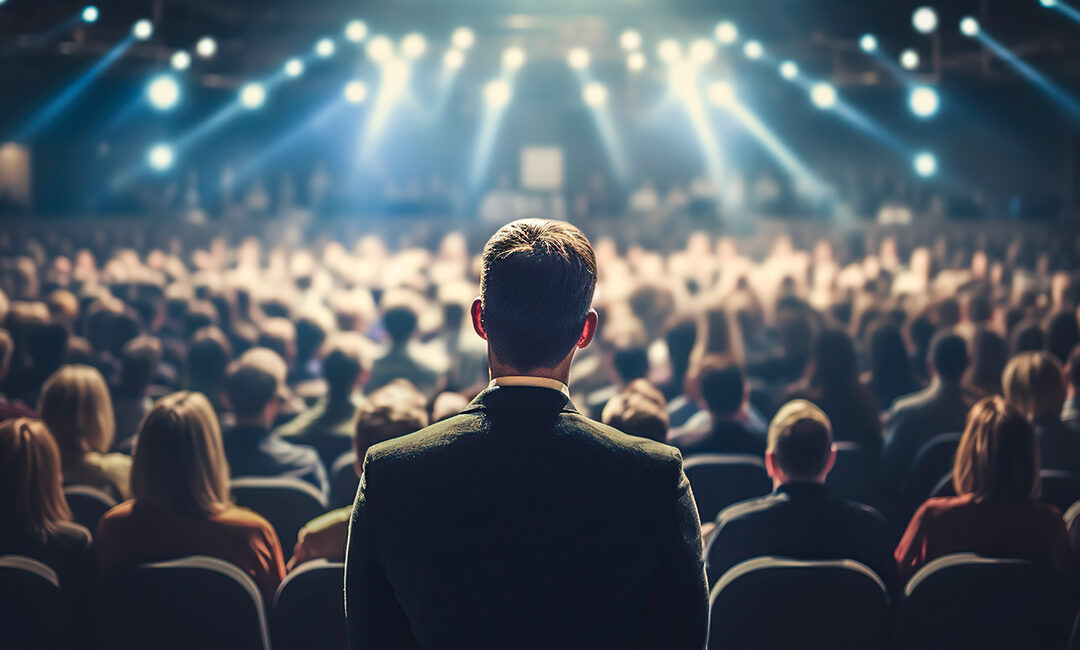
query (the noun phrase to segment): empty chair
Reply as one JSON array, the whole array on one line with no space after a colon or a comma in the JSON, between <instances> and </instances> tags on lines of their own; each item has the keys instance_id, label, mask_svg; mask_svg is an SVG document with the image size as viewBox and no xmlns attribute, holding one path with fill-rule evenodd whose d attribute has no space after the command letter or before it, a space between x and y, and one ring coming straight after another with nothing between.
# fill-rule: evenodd
<instances>
[{"instance_id":1,"label":"empty chair","mask_svg":"<svg viewBox=\"0 0 1080 650\"><path fill-rule=\"evenodd\" d=\"M709 649L750 648L757 650L826 647L832 650L869 650L886 648L889 637L890 604L884 581L866 566L851 560L817 561L800 561L774 557L760 557L740 563L724 574L712 590Z\"/></svg>"},{"instance_id":2,"label":"empty chair","mask_svg":"<svg viewBox=\"0 0 1080 650\"><path fill-rule=\"evenodd\" d=\"M354 466L356 457L355 452L347 452L334 461L330 469L331 493L331 505L335 507L342 507L353 504L359 483Z\"/></svg>"},{"instance_id":3,"label":"empty chair","mask_svg":"<svg viewBox=\"0 0 1080 650\"><path fill-rule=\"evenodd\" d=\"M344 612L344 563L320 559L308 562L298 567L288 575L278 588L274 600L274 631L273 642L275 650L305 650L310 647L325 650L345 650L347 646Z\"/></svg>"},{"instance_id":4,"label":"empty chair","mask_svg":"<svg viewBox=\"0 0 1080 650\"><path fill-rule=\"evenodd\" d=\"M961 437L961 433L945 433L933 437L919 448L915 454L909 474L907 489L908 502L911 514L923 502L928 499L944 476L951 475L956 453Z\"/></svg>"},{"instance_id":5,"label":"empty chair","mask_svg":"<svg viewBox=\"0 0 1080 650\"><path fill-rule=\"evenodd\" d=\"M117 504L116 500L99 488L87 485L69 485L64 488L64 494L75 522L87 528L92 532L97 530L97 524L107 511Z\"/></svg>"},{"instance_id":6,"label":"empty chair","mask_svg":"<svg viewBox=\"0 0 1080 650\"><path fill-rule=\"evenodd\" d=\"M0 638L4 639L0 644L7 650L18 650L35 648L61 648L66 646L70 638L71 613L67 612L57 573L42 562L26 557L11 555L0 556Z\"/></svg>"},{"instance_id":7,"label":"empty chair","mask_svg":"<svg viewBox=\"0 0 1080 650\"><path fill-rule=\"evenodd\" d=\"M723 509L737 502L767 494L772 490L772 482L766 472L763 458L742 454L705 454L687 458L684 464L684 470L690 482L698 508L700 520L704 522L713 521Z\"/></svg>"},{"instance_id":8,"label":"empty chair","mask_svg":"<svg viewBox=\"0 0 1080 650\"><path fill-rule=\"evenodd\" d=\"M203 650L269 650L269 634L263 600L252 578L236 566L219 559L203 556L193 556L176 560L143 565L117 571L103 578L93 601L96 642L101 647L116 650L154 648L158 650L186 650L192 648Z\"/></svg>"},{"instance_id":9,"label":"empty chair","mask_svg":"<svg viewBox=\"0 0 1080 650\"><path fill-rule=\"evenodd\" d=\"M966 648L985 650L1027 648L1053 649L1066 647L1076 613L1076 606L1067 584L1049 567L1025 560L991 559L972 554L955 554L939 558L927 564L912 577L905 588L897 619L897 640L901 648L928 650Z\"/></svg>"},{"instance_id":10,"label":"empty chair","mask_svg":"<svg viewBox=\"0 0 1080 650\"><path fill-rule=\"evenodd\" d=\"M265 517L274 527L286 556L290 555L296 541L299 530L309 521L327 510L327 499L317 488L302 480L290 477L244 477L231 480L230 488L237 505L248 508Z\"/></svg>"},{"instance_id":11,"label":"empty chair","mask_svg":"<svg viewBox=\"0 0 1080 650\"><path fill-rule=\"evenodd\" d=\"M1043 470L1040 474L1041 488L1041 500L1045 503L1056 507L1063 512L1068 511L1073 504L1080 500L1080 475L1059 470Z\"/></svg>"},{"instance_id":12,"label":"empty chair","mask_svg":"<svg viewBox=\"0 0 1080 650\"><path fill-rule=\"evenodd\" d=\"M875 486L877 458L858 444L850 441L839 441L835 443L837 452L835 464L825 480L832 494L838 497L869 505L877 506L879 501Z\"/></svg>"}]
</instances>

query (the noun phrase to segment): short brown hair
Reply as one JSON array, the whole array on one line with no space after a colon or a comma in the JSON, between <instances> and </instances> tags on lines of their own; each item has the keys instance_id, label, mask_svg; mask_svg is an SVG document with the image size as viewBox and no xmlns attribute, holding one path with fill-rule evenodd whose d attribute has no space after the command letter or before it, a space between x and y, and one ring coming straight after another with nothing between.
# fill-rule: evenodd
<instances>
[{"instance_id":1,"label":"short brown hair","mask_svg":"<svg viewBox=\"0 0 1080 650\"><path fill-rule=\"evenodd\" d=\"M0 520L18 527L35 538L43 541L58 531L60 522L72 520L72 516L62 490L62 473L58 449L46 426L41 420L29 418L16 418L0 423Z\"/></svg>"},{"instance_id":2,"label":"short brown hair","mask_svg":"<svg viewBox=\"0 0 1080 650\"><path fill-rule=\"evenodd\" d=\"M229 365L227 373L225 387L230 408L237 417L243 418L255 416L262 412L270 402L281 395L286 377L287 369L285 362L276 351L264 347L256 347L247 351Z\"/></svg>"},{"instance_id":3,"label":"short brown hair","mask_svg":"<svg viewBox=\"0 0 1080 650\"><path fill-rule=\"evenodd\" d=\"M429 422L423 395L407 381L402 380L393 382L369 394L367 401L358 412L353 445L358 464L363 462L363 458L370 446L414 432L427 426Z\"/></svg>"},{"instance_id":4,"label":"short brown hair","mask_svg":"<svg viewBox=\"0 0 1080 650\"><path fill-rule=\"evenodd\" d=\"M1006 400L1022 411L1030 420L1059 420L1066 394L1062 367L1056 358L1043 351L1019 353L1007 365L1004 371L1002 381Z\"/></svg>"},{"instance_id":5,"label":"short brown hair","mask_svg":"<svg viewBox=\"0 0 1080 650\"><path fill-rule=\"evenodd\" d=\"M767 453L772 454L778 467L792 479L809 479L819 476L825 469L829 461L833 440L830 420L818 406L806 400L797 399L789 402L780 408L771 420L767 435Z\"/></svg>"},{"instance_id":6,"label":"short brown hair","mask_svg":"<svg viewBox=\"0 0 1080 650\"><path fill-rule=\"evenodd\" d=\"M1038 497L1040 489L1039 478L1040 471L1036 433L1021 411L1000 396L990 396L981 400L972 407L956 455L953 472L954 487L958 495L974 494L979 497L1019 500Z\"/></svg>"},{"instance_id":7,"label":"short brown hair","mask_svg":"<svg viewBox=\"0 0 1080 650\"><path fill-rule=\"evenodd\" d=\"M661 393L657 402L656 393L643 388L639 382L647 384L644 380L638 380L622 392L609 400L603 410L601 419L604 423L630 435L645 438L662 443L666 441L669 427L669 420Z\"/></svg>"}]
</instances>

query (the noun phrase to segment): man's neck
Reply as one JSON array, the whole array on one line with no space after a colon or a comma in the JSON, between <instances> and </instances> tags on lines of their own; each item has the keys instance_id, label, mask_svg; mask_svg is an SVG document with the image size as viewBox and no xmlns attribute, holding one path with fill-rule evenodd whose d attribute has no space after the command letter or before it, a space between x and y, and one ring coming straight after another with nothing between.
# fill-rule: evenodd
<instances>
[{"instance_id":1,"label":"man's neck","mask_svg":"<svg viewBox=\"0 0 1080 650\"><path fill-rule=\"evenodd\" d=\"M536 368L528 370L519 370L500 363L489 354L489 372L492 379L515 376L539 377L558 381L565 385L569 385L569 376L573 353L553 368Z\"/></svg>"}]
</instances>

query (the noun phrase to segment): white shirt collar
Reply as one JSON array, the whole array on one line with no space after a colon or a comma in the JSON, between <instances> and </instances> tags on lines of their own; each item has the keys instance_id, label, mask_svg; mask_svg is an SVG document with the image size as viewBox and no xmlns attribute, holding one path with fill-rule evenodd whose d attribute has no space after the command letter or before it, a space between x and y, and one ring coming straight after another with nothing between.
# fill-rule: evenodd
<instances>
[{"instance_id":1,"label":"white shirt collar","mask_svg":"<svg viewBox=\"0 0 1080 650\"><path fill-rule=\"evenodd\" d=\"M570 396L570 392L567 386L560 381L551 378L531 376L503 376L492 379L488 388L499 387L523 386L540 387L556 390L564 394L568 399Z\"/></svg>"}]
</instances>

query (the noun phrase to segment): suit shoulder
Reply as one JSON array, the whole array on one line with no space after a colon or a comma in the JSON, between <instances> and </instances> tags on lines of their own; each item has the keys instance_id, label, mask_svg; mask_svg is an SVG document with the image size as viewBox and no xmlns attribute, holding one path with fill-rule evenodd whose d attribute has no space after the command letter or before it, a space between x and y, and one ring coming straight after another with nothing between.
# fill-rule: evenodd
<instances>
[{"instance_id":1,"label":"suit shoulder","mask_svg":"<svg viewBox=\"0 0 1080 650\"><path fill-rule=\"evenodd\" d=\"M677 463L681 468L682 454L677 448L642 437L630 435L610 426L586 417L578 413L568 413L564 416L564 426L582 435L588 441L630 458L661 463Z\"/></svg>"},{"instance_id":2,"label":"suit shoulder","mask_svg":"<svg viewBox=\"0 0 1080 650\"><path fill-rule=\"evenodd\" d=\"M476 413L462 413L430 425L412 433L373 445L368 450L368 463L389 463L414 456L444 446L460 436L477 430L481 425L481 419Z\"/></svg>"}]
</instances>

